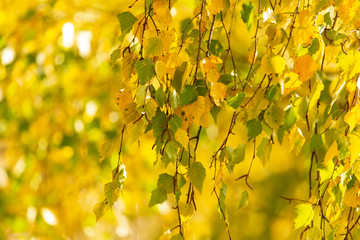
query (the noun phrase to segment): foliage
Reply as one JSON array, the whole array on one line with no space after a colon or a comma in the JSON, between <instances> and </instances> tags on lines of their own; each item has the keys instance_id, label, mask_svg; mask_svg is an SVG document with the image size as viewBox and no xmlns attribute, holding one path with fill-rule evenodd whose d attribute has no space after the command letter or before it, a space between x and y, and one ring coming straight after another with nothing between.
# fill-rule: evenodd
<instances>
[{"instance_id":1,"label":"foliage","mask_svg":"<svg viewBox=\"0 0 360 240\"><path fill-rule=\"evenodd\" d=\"M131 10L118 14L122 33L114 61L122 65L124 77L124 87L116 100L123 116L123 128L137 125L127 134L134 134L141 144L141 135L152 133L156 159L154 163L162 165L164 173L159 175L157 187L152 193L149 206L162 203L172 195L176 198L171 202L178 215L178 224L172 228L173 238L186 239L186 227L193 212L197 207L196 195L202 194L205 177L213 176L212 196L217 199L219 214L225 224L229 239L231 239L231 224L225 202L227 189L223 176L226 168L231 175L235 167L243 161L246 149L253 147L253 155L247 173L237 178L244 180L248 188L252 190L250 174L253 162L257 157L265 166L269 160L273 145L287 139L291 150L308 164L308 197L304 199L281 197L287 200L296 202L295 230L303 237L314 239L333 239L343 235L346 239L358 237L358 223L360 216L356 211L359 202L351 199L359 194L358 166L360 149L359 67L360 57L358 49L359 5L358 1L289 1L285 4L281 1L201 1L193 9L193 16L189 19L183 19L180 28L176 25L172 15L173 1L154 0L133 3L140 11ZM220 114L232 111L232 115L226 137L218 140L218 148L214 153L211 160L198 157L197 151L203 131L218 120ZM249 31L255 34L249 49L248 64L238 64L234 50L240 46L231 41L232 22L239 15ZM230 139L236 138L235 124L246 126L248 139L234 150ZM245 189L239 199L239 210L248 204L248 194ZM95 207L95 213L98 219L102 214ZM104 201L114 201L113 194Z\"/></svg>"},{"instance_id":2,"label":"foliage","mask_svg":"<svg viewBox=\"0 0 360 240\"><path fill-rule=\"evenodd\" d=\"M301 1L297 0L190 0L186 1L144 0L99 1L95 0L60 0L46 1L2 0L0 8L0 239L192 239L359 239L360 119L359 89L360 57L359 51L360 1L342 0Z\"/></svg>"}]
</instances>

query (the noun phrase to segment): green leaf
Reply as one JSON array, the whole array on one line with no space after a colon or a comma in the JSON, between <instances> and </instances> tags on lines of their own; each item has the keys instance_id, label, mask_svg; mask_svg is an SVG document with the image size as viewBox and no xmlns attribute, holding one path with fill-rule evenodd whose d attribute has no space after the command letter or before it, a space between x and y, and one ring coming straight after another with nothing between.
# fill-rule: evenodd
<instances>
[{"instance_id":1,"label":"green leaf","mask_svg":"<svg viewBox=\"0 0 360 240\"><path fill-rule=\"evenodd\" d=\"M330 16L330 12L327 12L324 16L324 22L330 27L332 27L332 21Z\"/></svg>"},{"instance_id":2,"label":"green leaf","mask_svg":"<svg viewBox=\"0 0 360 240\"><path fill-rule=\"evenodd\" d=\"M162 40L160 36L157 36L153 37L145 39L144 48L145 52L145 56L146 58L151 57L158 56L162 54L163 48L162 44Z\"/></svg>"},{"instance_id":3,"label":"green leaf","mask_svg":"<svg viewBox=\"0 0 360 240\"><path fill-rule=\"evenodd\" d=\"M110 56L111 64L114 65L117 59L121 57L120 50L118 49L116 50L114 50L111 54Z\"/></svg>"},{"instance_id":4,"label":"green leaf","mask_svg":"<svg viewBox=\"0 0 360 240\"><path fill-rule=\"evenodd\" d=\"M169 98L169 102L172 109L177 109L179 105L179 96L175 89L171 92L170 91Z\"/></svg>"},{"instance_id":5,"label":"green leaf","mask_svg":"<svg viewBox=\"0 0 360 240\"><path fill-rule=\"evenodd\" d=\"M166 144L165 148L165 152L166 152L168 156L170 161L173 162L175 162L177 155L178 150L178 146L174 141L170 141Z\"/></svg>"},{"instance_id":6,"label":"green leaf","mask_svg":"<svg viewBox=\"0 0 360 240\"><path fill-rule=\"evenodd\" d=\"M245 97L245 93L241 92L237 94L228 98L227 103L229 106L236 110L237 109L239 108Z\"/></svg>"},{"instance_id":7,"label":"green leaf","mask_svg":"<svg viewBox=\"0 0 360 240\"><path fill-rule=\"evenodd\" d=\"M126 34L131 31L132 28L134 24L137 20L137 19L132 13L128 12L124 12L117 15L117 18L120 24L121 29L121 33L120 40L122 42Z\"/></svg>"},{"instance_id":8,"label":"green leaf","mask_svg":"<svg viewBox=\"0 0 360 240\"><path fill-rule=\"evenodd\" d=\"M244 23L246 24L248 31L250 31L253 21L253 16L254 4L253 6L252 2L246 2L242 4L241 17Z\"/></svg>"},{"instance_id":9,"label":"green leaf","mask_svg":"<svg viewBox=\"0 0 360 240\"><path fill-rule=\"evenodd\" d=\"M272 85L269 89L266 94L266 97L269 101L271 103L273 99L277 92L278 88L276 85Z\"/></svg>"},{"instance_id":10,"label":"green leaf","mask_svg":"<svg viewBox=\"0 0 360 240\"><path fill-rule=\"evenodd\" d=\"M173 186L174 180L173 176L170 175L166 173L162 173L164 174L160 174L158 180L157 184L157 188L162 191L165 191L167 193L172 193L174 191L174 187Z\"/></svg>"},{"instance_id":11,"label":"green leaf","mask_svg":"<svg viewBox=\"0 0 360 240\"><path fill-rule=\"evenodd\" d=\"M224 160L232 161L233 151L234 150L233 147L229 146L227 146L222 150L221 151L219 155L219 160L222 162L226 161Z\"/></svg>"},{"instance_id":12,"label":"green leaf","mask_svg":"<svg viewBox=\"0 0 360 240\"><path fill-rule=\"evenodd\" d=\"M257 155L264 165L266 162L266 161L270 159L271 148L271 144L267 138L263 138L261 142L257 148Z\"/></svg>"},{"instance_id":13,"label":"green leaf","mask_svg":"<svg viewBox=\"0 0 360 240\"><path fill-rule=\"evenodd\" d=\"M219 77L218 81L226 85L227 85L233 82L233 76L230 74L223 74Z\"/></svg>"},{"instance_id":14,"label":"green leaf","mask_svg":"<svg viewBox=\"0 0 360 240\"><path fill-rule=\"evenodd\" d=\"M93 211L96 217L96 221L97 221L102 217L103 217L108 208L108 203L107 205L106 199L105 201L95 204L93 208Z\"/></svg>"},{"instance_id":15,"label":"green leaf","mask_svg":"<svg viewBox=\"0 0 360 240\"><path fill-rule=\"evenodd\" d=\"M175 71L172 83L172 85L175 89L177 93L181 93L182 89L183 81L183 76L187 66L187 62L183 62L181 66L182 67L177 67Z\"/></svg>"},{"instance_id":16,"label":"green leaf","mask_svg":"<svg viewBox=\"0 0 360 240\"><path fill-rule=\"evenodd\" d=\"M292 106L288 109L287 109L285 113L284 124L285 129L288 130L296 123L298 117L296 112L294 108Z\"/></svg>"},{"instance_id":17,"label":"green leaf","mask_svg":"<svg viewBox=\"0 0 360 240\"><path fill-rule=\"evenodd\" d=\"M314 216L314 213L313 208L311 204L299 204L298 206L297 204L295 211L296 215L295 220L295 230L299 228L310 224Z\"/></svg>"},{"instance_id":18,"label":"green leaf","mask_svg":"<svg viewBox=\"0 0 360 240\"><path fill-rule=\"evenodd\" d=\"M246 146L245 144L239 144L235 150L233 152L232 162L235 164L242 163L240 162L244 161L245 156Z\"/></svg>"},{"instance_id":19,"label":"green leaf","mask_svg":"<svg viewBox=\"0 0 360 240\"><path fill-rule=\"evenodd\" d=\"M280 107L275 105L271 105L265 112L264 117L265 120L268 125L275 130L280 126L284 118L285 113L283 109Z\"/></svg>"},{"instance_id":20,"label":"green leaf","mask_svg":"<svg viewBox=\"0 0 360 240\"><path fill-rule=\"evenodd\" d=\"M149 203L149 207L151 207L157 204L160 204L167 200L167 195L165 191L160 189L156 189L152 191L151 198Z\"/></svg>"},{"instance_id":21,"label":"green leaf","mask_svg":"<svg viewBox=\"0 0 360 240\"><path fill-rule=\"evenodd\" d=\"M347 40L350 41L350 39L347 35L340 33L336 33L335 38L335 40L334 40L336 44L340 44Z\"/></svg>"},{"instance_id":22,"label":"green leaf","mask_svg":"<svg viewBox=\"0 0 360 240\"><path fill-rule=\"evenodd\" d=\"M175 133L180 127L181 129L182 123L182 121L180 117L174 114L169 121L169 125L171 130Z\"/></svg>"},{"instance_id":23,"label":"green leaf","mask_svg":"<svg viewBox=\"0 0 360 240\"><path fill-rule=\"evenodd\" d=\"M182 91L180 98L180 106L181 106L192 103L196 101L198 97L198 93L196 87L191 85L185 85Z\"/></svg>"},{"instance_id":24,"label":"green leaf","mask_svg":"<svg viewBox=\"0 0 360 240\"><path fill-rule=\"evenodd\" d=\"M241 196L237 210L238 209L240 209L247 206L248 204L248 197L249 199L248 192L245 190L244 190L241 195Z\"/></svg>"},{"instance_id":25,"label":"green leaf","mask_svg":"<svg viewBox=\"0 0 360 240\"><path fill-rule=\"evenodd\" d=\"M154 99L152 98L150 98L146 103L144 108L145 112L146 113L148 118L150 119L154 117L156 113L157 109L157 105Z\"/></svg>"},{"instance_id":26,"label":"green leaf","mask_svg":"<svg viewBox=\"0 0 360 240\"><path fill-rule=\"evenodd\" d=\"M223 220L223 214L227 214L226 209L225 201L226 195L227 187L223 181L222 184L222 188L220 190L219 195L218 210L220 214L220 216Z\"/></svg>"},{"instance_id":27,"label":"green leaf","mask_svg":"<svg viewBox=\"0 0 360 240\"><path fill-rule=\"evenodd\" d=\"M208 92L208 90L206 84L204 80L197 80L195 83L195 85L197 89L198 94L199 96L203 96L205 97Z\"/></svg>"},{"instance_id":28,"label":"green leaf","mask_svg":"<svg viewBox=\"0 0 360 240\"><path fill-rule=\"evenodd\" d=\"M277 137L280 144L282 144L283 139L285 131L285 130L284 126L280 126L278 129L277 133Z\"/></svg>"},{"instance_id":29,"label":"green leaf","mask_svg":"<svg viewBox=\"0 0 360 240\"><path fill-rule=\"evenodd\" d=\"M314 135L313 135L310 141L310 150L313 151L319 148L323 145L322 136L320 134L316 134Z\"/></svg>"},{"instance_id":30,"label":"green leaf","mask_svg":"<svg viewBox=\"0 0 360 240\"><path fill-rule=\"evenodd\" d=\"M248 141L249 141L254 138L260 134L261 134L262 130L262 126L261 121L257 118L249 120L246 124L246 126L248 134Z\"/></svg>"},{"instance_id":31,"label":"green leaf","mask_svg":"<svg viewBox=\"0 0 360 240\"><path fill-rule=\"evenodd\" d=\"M311 55L315 54L319 49L320 45L319 44L319 40L316 38L315 37L312 41L312 45L308 48L308 51L310 54Z\"/></svg>"},{"instance_id":32,"label":"green leaf","mask_svg":"<svg viewBox=\"0 0 360 240\"><path fill-rule=\"evenodd\" d=\"M155 70L155 66L153 62L151 60L147 59L145 59L138 61L136 64L136 69L141 86L142 85L143 85L150 81L156 74Z\"/></svg>"},{"instance_id":33,"label":"green leaf","mask_svg":"<svg viewBox=\"0 0 360 240\"><path fill-rule=\"evenodd\" d=\"M221 110L221 107L218 107L214 105L211 109L210 112L216 124L217 121L217 118L218 114Z\"/></svg>"},{"instance_id":34,"label":"green leaf","mask_svg":"<svg viewBox=\"0 0 360 240\"><path fill-rule=\"evenodd\" d=\"M159 106L162 107L165 103L166 98L165 93L161 87L159 87L155 93L155 98Z\"/></svg>"},{"instance_id":35,"label":"green leaf","mask_svg":"<svg viewBox=\"0 0 360 240\"><path fill-rule=\"evenodd\" d=\"M104 185L104 190L105 196L108 201L110 208L118 198L119 196L119 191L120 191L119 187L119 183L117 181L113 181Z\"/></svg>"},{"instance_id":36,"label":"green leaf","mask_svg":"<svg viewBox=\"0 0 360 240\"><path fill-rule=\"evenodd\" d=\"M194 162L190 167L188 171L188 176L192 184L198 189L200 193L202 192L203 184L204 181L206 176L206 171L201 162Z\"/></svg>"},{"instance_id":37,"label":"green leaf","mask_svg":"<svg viewBox=\"0 0 360 240\"><path fill-rule=\"evenodd\" d=\"M166 126L165 125L167 118L165 114L158 108L158 109L155 115L152 120L153 126L153 133L155 138L156 138L160 137Z\"/></svg>"},{"instance_id":38,"label":"green leaf","mask_svg":"<svg viewBox=\"0 0 360 240\"><path fill-rule=\"evenodd\" d=\"M172 236L170 240L183 240L183 237L179 234L175 234L177 235Z\"/></svg>"}]
</instances>

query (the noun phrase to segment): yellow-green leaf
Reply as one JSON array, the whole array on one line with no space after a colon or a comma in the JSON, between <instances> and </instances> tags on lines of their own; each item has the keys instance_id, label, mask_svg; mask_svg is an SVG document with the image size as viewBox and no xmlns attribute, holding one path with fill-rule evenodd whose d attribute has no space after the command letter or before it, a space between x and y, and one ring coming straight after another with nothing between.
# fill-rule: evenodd
<instances>
[{"instance_id":1,"label":"yellow-green leaf","mask_svg":"<svg viewBox=\"0 0 360 240\"><path fill-rule=\"evenodd\" d=\"M297 204L295 211L296 215L295 222L295 230L301 227L309 225L314 216L314 212L313 208L311 204L299 204L298 206Z\"/></svg>"},{"instance_id":2,"label":"yellow-green leaf","mask_svg":"<svg viewBox=\"0 0 360 240\"><path fill-rule=\"evenodd\" d=\"M284 119L285 113L283 109L283 108L280 107L275 105L272 105L265 111L264 118L266 122L272 129L276 130L281 124Z\"/></svg>"}]
</instances>

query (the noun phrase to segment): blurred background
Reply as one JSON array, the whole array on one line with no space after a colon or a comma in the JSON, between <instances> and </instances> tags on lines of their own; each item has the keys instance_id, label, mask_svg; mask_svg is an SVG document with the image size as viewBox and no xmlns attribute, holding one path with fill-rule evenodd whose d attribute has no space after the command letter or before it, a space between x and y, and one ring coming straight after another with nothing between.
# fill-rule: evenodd
<instances>
[{"instance_id":1,"label":"blurred background","mask_svg":"<svg viewBox=\"0 0 360 240\"><path fill-rule=\"evenodd\" d=\"M94 204L104 199L103 185L111 179L111 170L116 164L117 152L99 164L99 148L105 141L112 138L121 131L121 117L114 102L114 94L122 88L121 64L110 64L110 53L119 46L120 27L115 15L126 10L134 1L122 0L111 1L91 0L1 0L0 5L0 205L0 239L160 239L170 239L169 230L177 225L177 218L172 199L152 208L148 207L151 191L156 187L157 175L165 170L159 163L154 166L156 152L151 150L153 142L151 135L147 135L138 143L130 143L126 134L122 158L128 174L121 197L97 224L92 209ZM246 173L251 161L253 145L249 142L245 161L236 167L233 174L224 173L224 182L228 185L226 201L233 239L293 239L294 204L279 197L284 196L303 199L307 197L306 169L309 164L303 159L296 158L288 150L287 141L281 146L274 144L270 162L264 165L256 158L248 180L254 190L248 189L243 180L235 182L236 178ZM221 219L216 206L216 197L211 194L213 183L210 170L205 182L202 196L197 194L196 199L198 210L186 226L187 239L226 239L225 225ZM220 145L229 126L232 112L228 109L216 123L212 122L207 130L202 131L198 155L205 166L210 166L212 154ZM253 33L248 33L240 17L240 9L236 9L232 38L236 61L247 66L246 57ZM172 11L175 23L179 25L182 19L191 16L198 1L176 1ZM238 123L228 144L234 147L247 141L246 128ZM239 200L244 189L249 192L249 203L247 207L237 210ZM142 3L136 3L131 11L136 15ZM172 174L171 167L166 171Z\"/></svg>"}]
</instances>

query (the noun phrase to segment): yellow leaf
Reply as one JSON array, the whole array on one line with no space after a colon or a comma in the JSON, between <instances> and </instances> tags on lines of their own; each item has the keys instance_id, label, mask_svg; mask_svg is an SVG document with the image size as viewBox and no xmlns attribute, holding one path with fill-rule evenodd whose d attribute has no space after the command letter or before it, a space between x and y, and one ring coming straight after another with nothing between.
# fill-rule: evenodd
<instances>
[{"instance_id":1,"label":"yellow leaf","mask_svg":"<svg viewBox=\"0 0 360 240\"><path fill-rule=\"evenodd\" d=\"M220 75L217 71L216 69L212 69L207 73L206 77L207 77L206 79L211 82L214 83L219 79Z\"/></svg>"},{"instance_id":2,"label":"yellow leaf","mask_svg":"<svg viewBox=\"0 0 360 240\"><path fill-rule=\"evenodd\" d=\"M218 13L223 9L224 5L224 4L223 0L209 0L208 3L207 10L209 11L210 15L215 15L216 17L217 13Z\"/></svg>"},{"instance_id":3,"label":"yellow leaf","mask_svg":"<svg viewBox=\"0 0 360 240\"><path fill-rule=\"evenodd\" d=\"M189 141L189 137L188 136L186 130L182 129L178 129L175 134L175 138L177 142L178 141L185 149L186 150L187 150Z\"/></svg>"},{"instance_id":4,"label":"yellow leaf","mask_svg":"<svg viewBox=\"0 0 360 240\"><path fill-rule=\"evenodd\" d=\"M125 108L125 107L133 102L133 97L131 93L132 92L127 90L123 90L117 93L116 92L115 98L115 102L121 109Z\"/></svg>"},{"instance_id":5,"label":"yellow leaf","mask_svg":"<svg viewBox=\"0 0 360 240\"><path fill-rule=\"evenodd\" d=\"M137 108L137 106L135 102L132 102L132 103L123 108L121 112L122 112L123 119L125 124L133 122L137 120L141 115L138 111Z\"/></svg>"},{"instance_id":6,"label":"yellow leaf","mask_svg":"<svg viewBox=\"0 0 360 240\"><path fill-rule=\"evenodd\" d=\"M209 57L207 57L201 60L201 62L200 67L203 75L208 77L209 78L208 74L212 71L213 71L218 74L217 70L217 66L222 63L222 60L219 58L213 55ZM212 79L208 81L214 82L218 79L214 80L212 80L216 77L209 77Z\"/></svg>"},{"instance_id":7,"label":"yellow leaf","mask_svg":"<svg viewBox=\"0 0 360 240\"><path fill-rule=\"evenodd\" d=\"M267 36L268 34L268 39L269 45L273 47L281 43L282 37L282 33L280 29L278 28L276 24L272 23L267 27L266 32Z\"/></svg>"},{"instance_id":8,"label":"yellow leaf","mask_svg":"<svg viewBox=\"0 0 360 240\"><path fill-rule=\"evenodd\" d=\"M305 142L305 139L300 129L296 127L294 127L290 132L288 139L290 144L290 151L294 150L296 155L297 156L298 156Z\"/></svg>"},{"instance_id":9,"label":"yellow leaf","mask_svg":"<svg viewBox=\"0 0 360 240\"><path fill-rule=\"evenodd\" d=\"M281 125L285 115L285 111L280 107L275 105L271 105L265 112L264 114L264 118L266 122L272 129L276 131L279 126Z\"/></svg>"},{"instance_id":10,"label":"yellow leaf","mask_svg":"<svg viewBox=\"0 0 360 240\"><path fill-rule=\"evenodd\" d=\"M146 129L145 121L144 118L143 118L136 122L137 123L127 125L128 127L126 128L127 136L128 136L127 140L127 144L131 144L139 139L144 133Z\"/></svg>"},{"instance_id":11,"label":"yellow leaf","mask_svg":"<svg viewBox=\"0 0 360 240\"><path fill-rule=\"evenodd\" d=\"M339 152L338 150L338 146L336 141L335 140L328 150L325 156L324 161L324 162L325 167L330 159L331 161L333 157L338 156Z\"/></svg>"},{"instance_id":12,"label":"yellow leaf","mask_svg":"<svg viewBox=\"0 0 360 240\"><path fill-rule=\"evenodd\" d=\"M167 51L176 47L177 46L178 36L175 30L167 30L161 35L163 47L164 52L165 51Z\"/></svg>"},{"instance_id":13,"label":"yellow leaf","mask_svg":"<svg viewBox=\"0 0 360 240\"><path fill-rule=\"evenodd\" d=\"M138 119L141 115L138 111L137 109L137 105L133 100L133 98L131 92L127 90L123 90L115 95L115 101L116 103L120 108L123 118L125 124L132 122Z\"/></svg>"},{"instance_id":14,"label":"yellow leaf","mask_svg":"<svg viewBox=\"0 0 360 240\"><path fill-rule=\"evenodd\" d=\"M203 113L200 118L200 125L207 128L209 127L210 114L211 106L211 102L209 97L207 97L209 96L205 97L205 108Z\"/></svg>"},{"instance_id":15,"label":"yellow leaf","mask_svg":"<svg viewBox=\"0 0 360 240\"><path fill-rule=\"evenodd\" d=\"M262 70L267 74L272 74L270 73L277 74L282 73L285 68L285 60L280 56L272 54L266 54L262 59L261 66Z\"/></svg>"},{"instance_id":16,"label":"yellow leaf","mask_svg":"<svg viewBox=\"0 0 360 240\"><path fill-rule=\"evenodd\" d=\"M125 55L122 59L122 71L125 81L127 81L131 76L133 70L134 64L133 59L134 61L134 53L132 52L130 53Z\"/></svg>"},{"instance_id":17,"label":"yellow leaf","mask_svg":"<svg viewBox=\"0 0 360 240\"><path fill-rule=\"evenodd\" d=\"M297 73L291 72L285 74L285 82L283 86L284 86L283 94L284 96L288 94L294 90L298 89L302 86L303 82L300 81Z\"/></svg>"},{"instance_id":18,"label":"yellow leaf","mask_svg":"<svg viewBox=\"0 0 360 240\"><path fill-rule=\"evenodd\" d=\"M360 124L360 105L356 105L355 107L351 109L351 111L346 114L344 118L344 121L349 125L350 129L349 128L350 132L359 122Z\"/></svg>"},{"instance_id":19,"label":"yellow leaf","mask_svg":"<svg viewBox=\"0 0 360 240\"><path fill-rule=\"evenodd\" d=\"M318 100L319 100L320 96L321 93L324 88L324 87L323 83L319 80L317 80L317 83L314 91L313 89L312 92L310 96L310 100L308 109L310 110L314 107Z\"/></svg>"},{"instance_id":20,"label":"yellow leaf","mask_svg":"<svg viewBox=\"0 0 360 240\"><path fill-rule=\"evenodd\" d=\"M360 160L355 160L357 161L353 162L352 166L353 170L352 168L354 174L357 179L359 179L360 177Z\"/></svg>"},{"instance_id":21,"label":"yellow leaf","mask_svg":"<svg viewBox=\"0 0 360 240\"><path fill-rule=\"evenodd\" d=\"M176 109L175 114L179 116L182 120L182 124L181 128L184 129L188 129L186 128L190 125L188 124L194 123L200 126L201 122L200 121L201 117L205 110L205 98L202 96L198 96L197 100L194 102L190 104L188 104Z\"/></svg>"},{"instance_id":22,"label":"yellow leaf","mask_svg":"<svg viewBox=\"0 0 360 240\"><path fill-rule=\"evenodd\" d=\"M349 189L347 189L344 196L343 201L347 206L357 208L360 202L359 189L359 188L357 184L354 185L354 186Z\"/></svg>"},{"instance_id":23,"label":"yellow leaf","mask_svg":"<svg viewBox=\"0 0 360 240\"><path fill-rule=\"evenodd\" d=\"M156 113L157 105L156 101L152 98L148 99L148 100L145 105L145 113L146 113L149 120L153 118L154 117Z\"/></svg>"},{"instance_id":24,"label":"yellow leaf","mask_svg":"<svg viewBox=\"0 0 360 240\"><path fill-rule=\"evenodd\" d=\"M360 153L360 136L355 134L349 134L349 136L348 140L350 144L349 148L350 158L350 163L353 163L359 157ZM360 178L360 173L359 175L359 180Z\"/></svg>"},{"instance_id":25,"label":"yellow leaf","mask_svg":"<svg viewBox=\"0 0 360 240\"><path fill-rule=\"evenodd\" d=\"M189 204L181 202L180 203L179 201L178 206L180 213L180 215L182 222L185 222L191 219L192 215L193 217L194 209L193 204Z\"/></svg>"},{"instance_id":26,"label":"yellow leaf","mask_svg":"<svg viewBox=\"0 0 360 240\"><path fill-rule=\"evenodd\" d=\"M212 85L211 89L210 94L214 100L215 104L218 106L220 106L220 101L224 99L226 95L227 86L222 83L216 82Z\"/></svg>"},{"instance_id":27,"label":"yellow leaf","mask_svg":"<svg viewBox=\"0 0 360 240\"><path fill-rule=\"evenodd\" d=\"M314 74L317 70L317 65L313 59L308 55L304 55L295 59L295 61L294 66L292 71L298 74L301 81L304 82L310 79Z\"/></svg>"}]
</instances>

